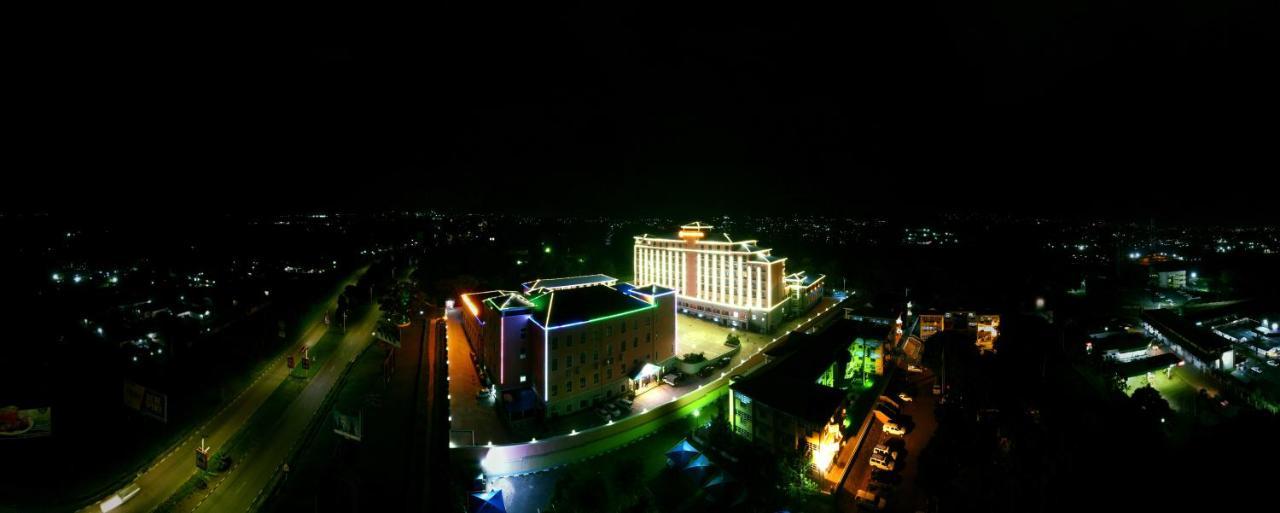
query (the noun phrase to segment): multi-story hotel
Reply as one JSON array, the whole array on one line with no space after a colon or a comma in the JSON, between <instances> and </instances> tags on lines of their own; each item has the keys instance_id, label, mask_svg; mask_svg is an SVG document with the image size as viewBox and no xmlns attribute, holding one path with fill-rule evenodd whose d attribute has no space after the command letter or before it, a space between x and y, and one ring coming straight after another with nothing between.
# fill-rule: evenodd
<instances>
[{"instance_id":1,"label":"multi-story hotel","mask_svg":"<svg viewBox=\"0 0 1280 513\"><path fill-rule=\"evenodd\" d=\"M722 241L711 235L712 226L696 222L681 226L675 239L645 235L635 237L633 268L635 283L641 285L653 284L678 291L678 307L680 312L751 331L770 332L786 319L804 313L821 299L823 276L806 276L803 272L787 275L785 268L785 258L774 256L769 249L759 247L756 240L733 241L725 234Z\"/></svg>"},{"instance_id":2,"label":"multi-story hotel","mask_svg":"<svg viewBox=\"0 0 1280 513\"><path fill-rule=\"evenodd\" d=\"M525 284L525 292L496 290L462 295L463 327L477 361L499 391L531 389L542 402L540 410L548 416L568 414L617 397L640 392L656 384L664 364L672 360L676 353L675 319L676 291L658 286L635 287L627 284L615 285L616 279L596 274L584 277L538 280ZM519 416L532 415L532 410L523 408Z\"/></svg>"}]
</instances>

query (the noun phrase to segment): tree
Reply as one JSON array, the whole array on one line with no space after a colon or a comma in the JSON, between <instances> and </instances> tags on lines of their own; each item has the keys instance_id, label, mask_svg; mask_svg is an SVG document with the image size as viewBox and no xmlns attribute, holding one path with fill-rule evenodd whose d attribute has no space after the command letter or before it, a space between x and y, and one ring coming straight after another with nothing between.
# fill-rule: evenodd
<instances>
[{"instance_id":1,"label":"tree","mask_svg":"<svg viewBox=\"0 0 1280 513\"><path fill-rule=\"evenodd\" d=\"M1172 410L1167 400L1160 395L1159 392L1149 385L1138 389L1133 393L1132 398L1141 411L1148 417L1157 421L1162 421L1172 415Z\"/></svg>"}]
</instances>

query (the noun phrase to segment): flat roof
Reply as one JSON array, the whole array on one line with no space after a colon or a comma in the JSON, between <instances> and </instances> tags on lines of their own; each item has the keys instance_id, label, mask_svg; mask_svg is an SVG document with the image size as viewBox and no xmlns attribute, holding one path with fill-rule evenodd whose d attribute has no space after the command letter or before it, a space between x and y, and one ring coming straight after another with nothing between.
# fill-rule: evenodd
<instances>
[{"instance_id":1,"label":"flat roof","mask_svg":"<svg viewBox=\"0 0 1280 513\"><path fill-rule=\"evenodd\" d=\"M786 377L762 379L753 376L732 383L730 389L751 399L762 403L773 409L784 412L790 415L817 424L825 424L845 400L845 395L843 391L812 382L808 382Z\"/></svg>"},{"instance_id":2,"label":"flat roof","mask_svg":"<svg viewBox=\"0 0 1280 513\"><path fill-rule=\"evenodd\" d=\"M1171 342L1175 343L1204 360L1216 360L1225 352L1231 349L1231 342L1200 327L1169 309L1142 310L1140 317L1151 324L1163 333Z\"/></svg>"},{"instance_id":3,"label":"flat roof","mask_svg":"<svg viewBox=\"0 0 1280 513\"><path fill-rule=\"evenodd\" d=\"M617 279L603 274L593 274L580 276L540 279L522 283L525 291L536 289L556 289L561 288L600 284L609 284L617 281Z\"/></svg>"},{"instance_id":4,"label":"flat roof","mask_svg":"<svg viewBox=\"0 0 1280 513\"><path fill-rule=\"evenodd\" d=\"M637 312L656 307L655 305L609 286L594 286L550 291L531 300L535 303L535 320L544 327L551 329L610 318Z\"/></svg>"},{"instance_id":5,"label":"flat roof","mask_svg":"<svg viewBox=\"0 0 1280 513\"><path fill-rule=\"evenodd\" d=\"M1149 372L1166 369L1171 365L1179 365L1183 360L1174 353L1168 352L1162 354L1119 364L1116 368L1119 375L1126 378L1143 375Z\"/></svg>"},{"instance_id":6,"label":"flat roof","mask_svg":"<svg viewBox=\"0 0 1280 513\"><path fill-rule=\"evenodd\" d=\"M849 361L848 347L858 338L871 339L881 343L887 334L884 326L863 322L840 319L818 334L792 333L785 343L766 352L774 361L730 385L732 389L790 415L816 423L826 422L846 397L844 391L818 384L817 380L833 363Z\"/></svg>"},{"instance_id":7,"label":"flat roof","mask_svg":"<svg viewBox=\"0 0 1280 513\"><path fill-rule=\"evenodd\" d=\"M1137 333L1125 333L1094 339L1093 344L1094 350L1101 351L1115 350L1120 351L1133 351L1146 348L1150 346L1150 342L1145 334Z\"/></svg>"}]
</instances>

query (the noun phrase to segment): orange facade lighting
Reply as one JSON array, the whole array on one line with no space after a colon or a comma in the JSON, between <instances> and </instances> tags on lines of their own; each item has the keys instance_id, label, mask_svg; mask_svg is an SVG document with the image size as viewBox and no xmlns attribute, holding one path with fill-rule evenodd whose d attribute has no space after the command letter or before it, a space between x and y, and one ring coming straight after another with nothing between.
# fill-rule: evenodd
<instances>
[{"instance_id":1,"label":"orange facade lighting","mask_svg":"<svg viewBox=\"0 0 1280 513\"><path fill-rule=\"evenodd\" d=\"M479 312L478 308L472 301L469 295L462 295L463 301L475 318L479 319Z\"/></svg>"}]
</instances>

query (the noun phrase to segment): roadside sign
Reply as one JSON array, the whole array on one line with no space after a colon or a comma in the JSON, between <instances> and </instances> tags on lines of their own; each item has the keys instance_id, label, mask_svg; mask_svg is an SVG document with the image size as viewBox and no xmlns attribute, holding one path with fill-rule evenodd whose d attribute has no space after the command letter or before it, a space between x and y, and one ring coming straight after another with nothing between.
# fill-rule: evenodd
<instances>
[{"instance_id":1,"label":"roadside sign","mask_svg":"<svg viewBox=\"0 0 1280 513\"><path fill-rule=\"evenodd\" d=\"M196 467L202 470L208 470L208 455L207 450L200 448L195 448L196 462Z\"/></svg>"},{"instance_id":2,"label":"roadside sign","mask_svg":"<svg viewBox=\"0 0 1280 513\"><path fill-rule=\"evenodd\" d=\"M291 369L295 368L295 361L293 356L289 355L288 357L287 355L287 367Z\"/></svg>"},{"instance_id":3,"label":"roadside sign","mask_svg":"<svg viewBox=\"0 0 1280 513\"><path fill-rule=\"evenodd\" d=\"M305 369L310 369L310 361L309 357L304 357L302 360L302 368Z\"/></svg>"}]
</instances>

